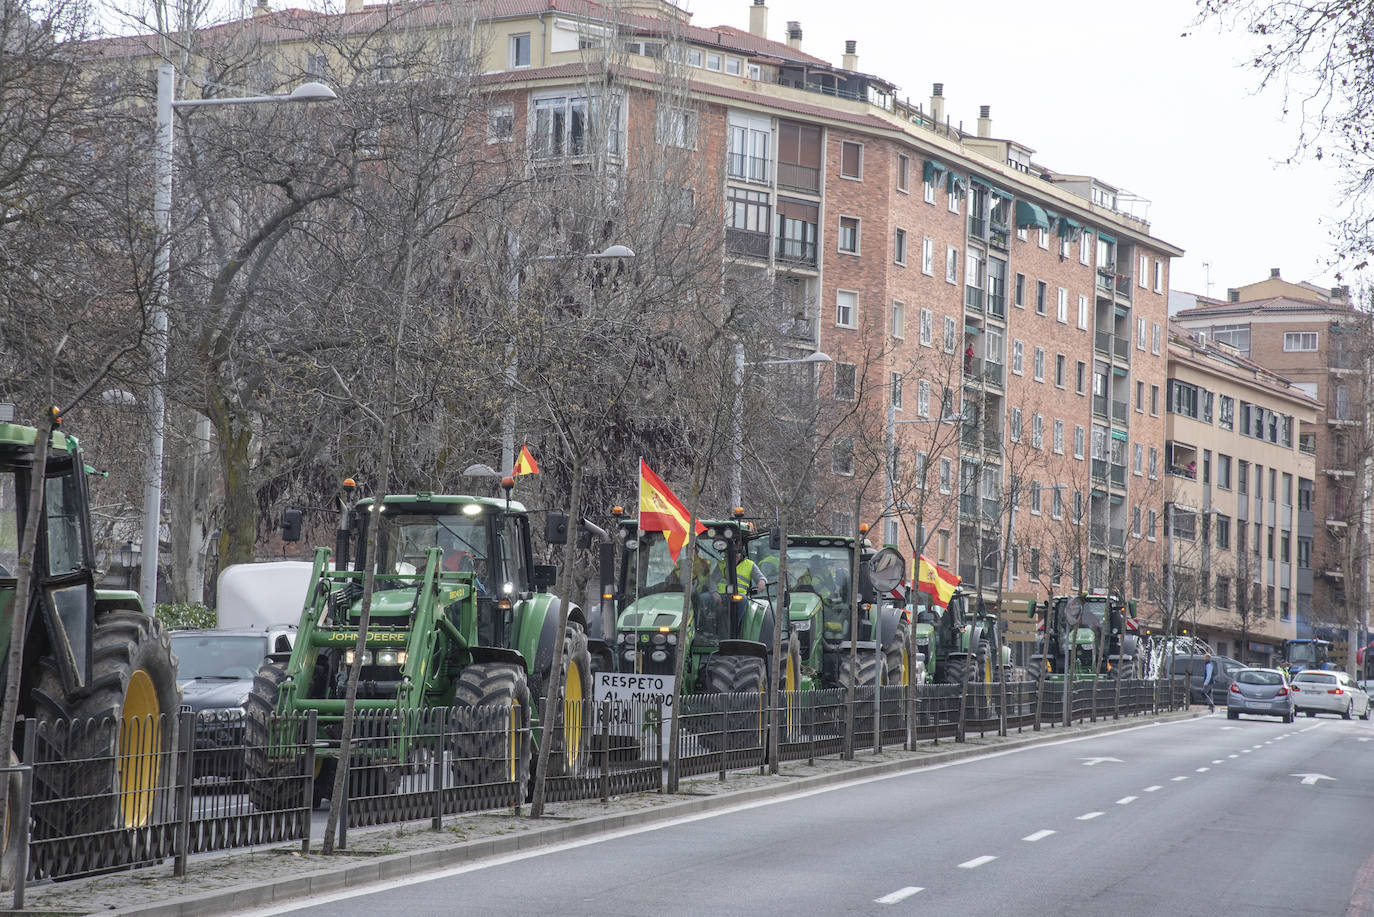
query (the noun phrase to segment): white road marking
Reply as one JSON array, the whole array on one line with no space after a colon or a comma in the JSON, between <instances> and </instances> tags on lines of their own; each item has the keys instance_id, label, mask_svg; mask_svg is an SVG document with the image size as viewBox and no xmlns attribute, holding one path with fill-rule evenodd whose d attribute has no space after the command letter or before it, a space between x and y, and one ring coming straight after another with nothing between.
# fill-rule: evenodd
<instances>
[{"instance_id":1,"label":"white road marking","mask_svg":"<svg viewBox=\"0 0 1374 917\"><path fill-rule=\"evenodd\" d=\"M897 903L917 893L923 891L923 887L913 887L903 888L876 899L875 903L887 905Z\"/></svg>"},{"instance_id":2,"label":"white road marking","mask_svg":"<svg viewBox=\"0 0 1374 917\"><path fill-rule=\"evenodd\" d=\"M1366 737L1357 738L1357 741L1362 742L1367 742L1371 741L1371 739Z\"/></svg>"},{"instance_id":3,"label":"white road marking","mask_svg":"<svg viewBox=\"0 0 1374 917\"><path fill-rule=\"evenodd\" d=\"M1162 785L1152 785L1144 788L1144 792L1154 792L1162 789Z\"/></svg>"},{"instance_id":4,"label":"white road marking","mask_svg":"<svg viewBox=\"0 0 1374 917\"><path fill-rule=\"evenodd\" d=\"M1094 766L1100 763L1106 762L1123 763L1122 760L1112 757L1090 757L1081 759L1084 766Z\"/></svg>"},{"instance_id":5,"label":"white road marking","mask_svg":"<svg viewBox=\"0 0 1374 917\"><path fill-rule=\"evenodd\" d=\"M994 861L998 857L990 855L985 855L963 862L965 863L958 864L958 868L973 869L990 862Z\"/></svg>"},{"instance_id":6,"label":"white road marking","mask_svg":"<svg viewBox=\"0 0 1374 917\"><path fill-rule=\"evenodd\" d=\"M1252 752L1251 751L1251 749L1242 749L1241 752L1243 754Z\"/></svg>"},{"instance_id":7,"label":"white road marking","mask_svg":"<svg viewBox=\"0 0 1374 917\"><path fill-rule=\"evenodd\" d=\"M1238 754L1231 754L1227 756L1229 757L1227 758L1233 759L1238 758Z\"/></svg>"},{"instance_id":8,"label":"white road marking","mask_svg":"<svg viewBox=\"0 0 1374 917\"><path fill-rule=\"evenodd\" d=\"M1036 842L1057 833L1053 830L1047 829L1042 829L1023 838L1023 841L1032 842Z\"/></svg>"},{"instance_id":9,"label":"white road marking","mask_svg":"<svg viewBox=\"0 0 1374 917\"><path fill-rule=\"evenodd\" d=\"M1210 763L1213 765L1218 765L1224 763L1222 759L1215 759Z\"/></svg>"},{"instance_id":10,"label":"white road marking","mask_svg":"<svg viewBox=\"0 0 1374 917\"><path fill-rule=\"evenodd\" d=\"M1208 772L1211 768L1204 766L1196 768L1196 773L1203 773Z\"/></svg>"},{"instance_id":11,"label":"white road marking","mask_svg":"<svg viewBox=\"0 0 1374 917\"><path fill-rule=\"evenodd\" d=\"M1116 801L1116 805L1127 805L1137 800L1139 798L1136 796L1126 796Z\"/></svg>"},{"instance_id":12,"label":"white road marking","mask_svg":"<svg viewBox=\"0 0 1374 917\"><path fill-rule=\"evenodd\" d=\"M1177 776L1171 779L1174 782L1180 782L1189 779L1188 776Z\"/></svg>"},{"instance_id":13,"label":"white road marking","mask_svg":"<svg viewBox=\"0 0 1374 917\"><path fill-rule=\"evenodd\" d=\"M1272 740L1267 740L1262 744L1268 745L1273 744Z\"/></svg>"},{"instance_id":14,"label":"white road marking","mask_svg":"<svg viewBox=\"0 0 1374 917\"><path fill-rule=\"evenodd\" d=\"M1104 813L1100 811L1092 811L1076 817L1076 820L1080 820L1085 821L1094 819L1103 815Z\"/></svg>"},{"instance_id":15,"label":"white road marking","mask_svg":"<svg viewBox=\"0 0 1374 917\"><path fill-rule=\"evenodd\" d=\"M1324 721L1318 721L1313 725L1297 731L1300 733L1304 733L1321 727L1327 723Z\"/></svg>"},{"instance_id":16,"label":"white road marking","mask_svg":"<svg viewBox=\"0 0 1374 917\"><path fill-rule=\"evenodd\" d=\"M1223 730L1230 730L1237 729L1240 727L1232 726L1227 725L1229 726L1225 726L1219 727Z\"/></svg>"},{"instance_id":17,"label":"white road marking","mask_svg":"<svg viewBox=\"0 0 1374 917\"><path fill-rule=\"evenodd\" d=\"M1295 773L1289 775L1302 778L1301 783L1304 785L1315 785L1321 780L1330 780L1334 782L1336 779L1323 774L1313 773Z\"/></svg>"}]
</instances>

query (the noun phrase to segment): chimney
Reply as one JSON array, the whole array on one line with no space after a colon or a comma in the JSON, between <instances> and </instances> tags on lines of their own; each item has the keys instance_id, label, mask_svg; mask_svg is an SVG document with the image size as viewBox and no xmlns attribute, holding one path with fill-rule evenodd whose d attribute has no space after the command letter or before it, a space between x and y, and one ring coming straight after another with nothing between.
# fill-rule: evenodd
<instances>
[{"instance_id":1,"label":"chimney","mask_svg":"<svg viewBox=\"0 0 1374 917\"><path fill-rule=\"evenodd\" d=\"M977 136L981 138L986 138L991 137L991 130L990 105L982 105L977 123Z\"/></svg>"},{"instance_id":2,"label":"chimney","mask_svg":"<svg viewBox=\"0 0 1374 917\"><path fill-rule=\"evenodd\" d=\"M268 4L268 0L258 0L253 11L253 16L261 16L270 14L271 10Z\"/></svg>"},{"instance_id":3,"label":"chimney","mask_svg":"<svg viewBox=\"0 0 1374 917\"><path fill-rule=\"evenodd\" d=\"M1349 300L1350 289L1348 285L1341 285L1337 286L1333 286L1330 291L1330 298L1333 302L1342 303L1347 303Z\"/></svg>"},{"instance_id":4,"label":"chimney","mask_svg":"<svg viewBox=\"0 0 1374 917\"><path fill-rule=\"evenodd\" d=\"M1280 268L1275 267L1270 269L1270 279L1280 279Z\"/></svg>"},{"instance_id":5,"label":"chimney","mask_svg":"<svg viewBox=\"0 0 1374 917\"><path fill-rule=\"evenodd\" d=\"M856 48L857 44L855 40L847 40L845 43L845 48L842 60L842 68L849 71L857 71L858 65L858 58Z\"/></svg>"},{"instance_id":6,"label":"chimney","mask_svg":"<svg viewBox=\"0 0 1374 917\"><path fill-rule=\"evenodd\" d=\"M1228 296L1228 301L1234 303L1240 301L1240 293L1238 289L1234 288L1228 288L1227 294Z\"/></svg>"},{"instance_id":7,"label":"chimney","mask_svg":"<svg viewBox=\"0 0 1374 917\"><path fill-rule=\"evenodd\" d=\"M357 13L363 10L365 0L345 0L345 13Z\"/></svg>"},{"instance_id":8,"label":"chimney","mask_svg":"<svg viewBox=\"0 0 1374 917\"><path fill-rule=\"evenodd\" d=\"M787 25L786 42L789 47L796 50L800 50L802 38L802 30L799 21L789 21Z\"/></svg>"},{"instance_id":9,"label":"chimney","mask_svg":"<svg viewBox=\"0 0 1374 917\"><path fill-rule=\"evenodd\" d=\"M938 124L944 121L945 115L945 109L943 91L944 87L943 83L934 83L930 105L932 120Z\"/></svg>"},{"instance_id":10,"label":"chimney","mask_svg":"<svg viewBox=\"0 0 1374 917\"><path fill-rule=\"evenodd\" d=\"M767 18L768 10L764 0L754 0L750 8L749 27L750 34L762 38L767 38Z\"/></svg>"}]
</instances>

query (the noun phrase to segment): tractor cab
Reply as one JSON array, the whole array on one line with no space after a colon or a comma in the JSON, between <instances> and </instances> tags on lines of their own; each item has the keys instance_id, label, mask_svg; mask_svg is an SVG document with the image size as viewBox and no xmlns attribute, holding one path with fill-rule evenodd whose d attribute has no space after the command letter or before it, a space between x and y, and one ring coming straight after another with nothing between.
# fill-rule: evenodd
<instances>
[{"instance_id":1,"label":"tractor cab","mask_svg":"<svg viewBox=\"0 0 1374 917\"><path fill-rule=\"evenodd\" d=\"M818 642L832 644L847 639L850 626L850 581L853 538L826 536L793 536L788 538L786 587L789 629L798 633L803 660L809 658L812 645ZM778 580L780 546L769 539L760 538L749 542L750 555L765 572L769 600L777 607L783 590Z\"/></svg>"},{"instance_id":2,"label":"tractor cab","mask_svg":"<svg viewBox=\"0 0 1374 917\"><path fill-rule=\"evenodd\" d=\"M1283 647L1283 665L1292 675L1304 669L1318 669L1323 670L1336 668L1331 659L1332 643L1325 640L1310 638L1284 640Z\"/></svg>"}]
</instances>

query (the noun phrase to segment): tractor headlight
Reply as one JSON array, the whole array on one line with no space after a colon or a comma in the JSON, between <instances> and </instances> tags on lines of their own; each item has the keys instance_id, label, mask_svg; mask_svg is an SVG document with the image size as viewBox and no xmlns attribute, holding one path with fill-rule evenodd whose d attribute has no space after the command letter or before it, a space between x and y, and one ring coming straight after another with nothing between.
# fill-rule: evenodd
<instances>
[{"instance_id":1,"label":"tractor headlight","mask_svg":"<svg viewBox=\"0 0 1374 917\"><path fill-rule=\"evenodd\" d=\"M373 653L369 650L364 650L362 656L362 665L373 665ZM355 658L355 650L347 650L344 655L344 661L346 665L353 665Z\"/></svg>"},{"instance_id":2,"label":"tractor headlight","mask_svg":"<svg viewBox=\"0 0 1374 917\"><path fill-rule=\"evenodd\" d=\"M662 633L655 633L652 638L652 643L656 646L661 646L666 644L667 639L667 635Z\"/></svg>"},{"instance_id":3,"label":"tractor headlight","mask_svg":"<svg viewBox=\"0 0 1374 917\"><path fill-rule=\"evenodd\" d=\"M675 633L670 633L666 635L666 640L668 645L676 645L678 641L677 634Z\"/></svg>"},{"instance_id":4,"label":"tractor headlight","mask_svg":"<svg viewBox=\"0 0 1374 917\"><path fill-rule=\"evenodd\" d=\"M632 649L624 651L623 658L628 661L633 662L635 655L635 651Z\"/></svg>"},{"instance_id":5,"label":"tractor headlight","mask_svg":"<svg viewBox=\"0 0 1374 917\"><path fill-rule=\"evenodd\" d=\"M667 658L667 653L663 650L654 650L651 655L651 659L656 662L664 662Z\"/></svg>"},{"instance_id":6,"label":"tractor headlight","mask_svg":"<svg viewBox=\"0 0 1374 917\"><path fill-rule=\"evenodd\" d=\"M403 650L379 650L374 653L375 664L381 666L403 666L407 660L407 653Z\"/></svg>"},{"instance_id":7,"label":"tractor headlight","mask_svg":"<svg viewBox=\"0 0 1374 917\"><path fill-rule=\"evenodd\" d=\"M811 629L811 621L809 620L792 622L792 629L797 632L809 632Z\"/></svg>"}]
</instances>

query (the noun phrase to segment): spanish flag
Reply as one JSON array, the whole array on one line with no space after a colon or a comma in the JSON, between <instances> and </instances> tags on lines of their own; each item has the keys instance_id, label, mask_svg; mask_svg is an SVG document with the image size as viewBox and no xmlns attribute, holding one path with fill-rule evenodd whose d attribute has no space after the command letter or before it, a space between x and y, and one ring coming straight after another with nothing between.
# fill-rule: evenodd
<instances>
[{"instance_id":1,"label":"spanish flag","mask_svg":"<svg viewBox=\"0 0 1374 917\"><path fill-rule=\"evenodd\" d=\"M520 452L515 462L512 472L512 477L532 474L539 474L540 470L527 445L522 445Z\"/></svg>"},{"instance_id":2,"label":"spanish flag","mask_svg":"<svg viewBox=\"0 0 1374 917\"><path fill-rule=\"evenodd\" d=\"M925 555L921 555L919 563L918 590L932 596L932 603L942 608L947 607L955 588L961 581L961 577L940 567L928 559Z\"/></svg>"},{"instance_id":3,"label":"spanish flag","mask_svg":"<svg viewBox=\"0 0 1374 917\"><path fill-rule=\"evenodd\" d=\"M663 531L673 559L677 561L687 538L690 513L641 457L640 463L639 510L639 528L645 531ZM705 526L698 522L695 527L698 535L705 531Z\"/></svg>"}]
</instances>

